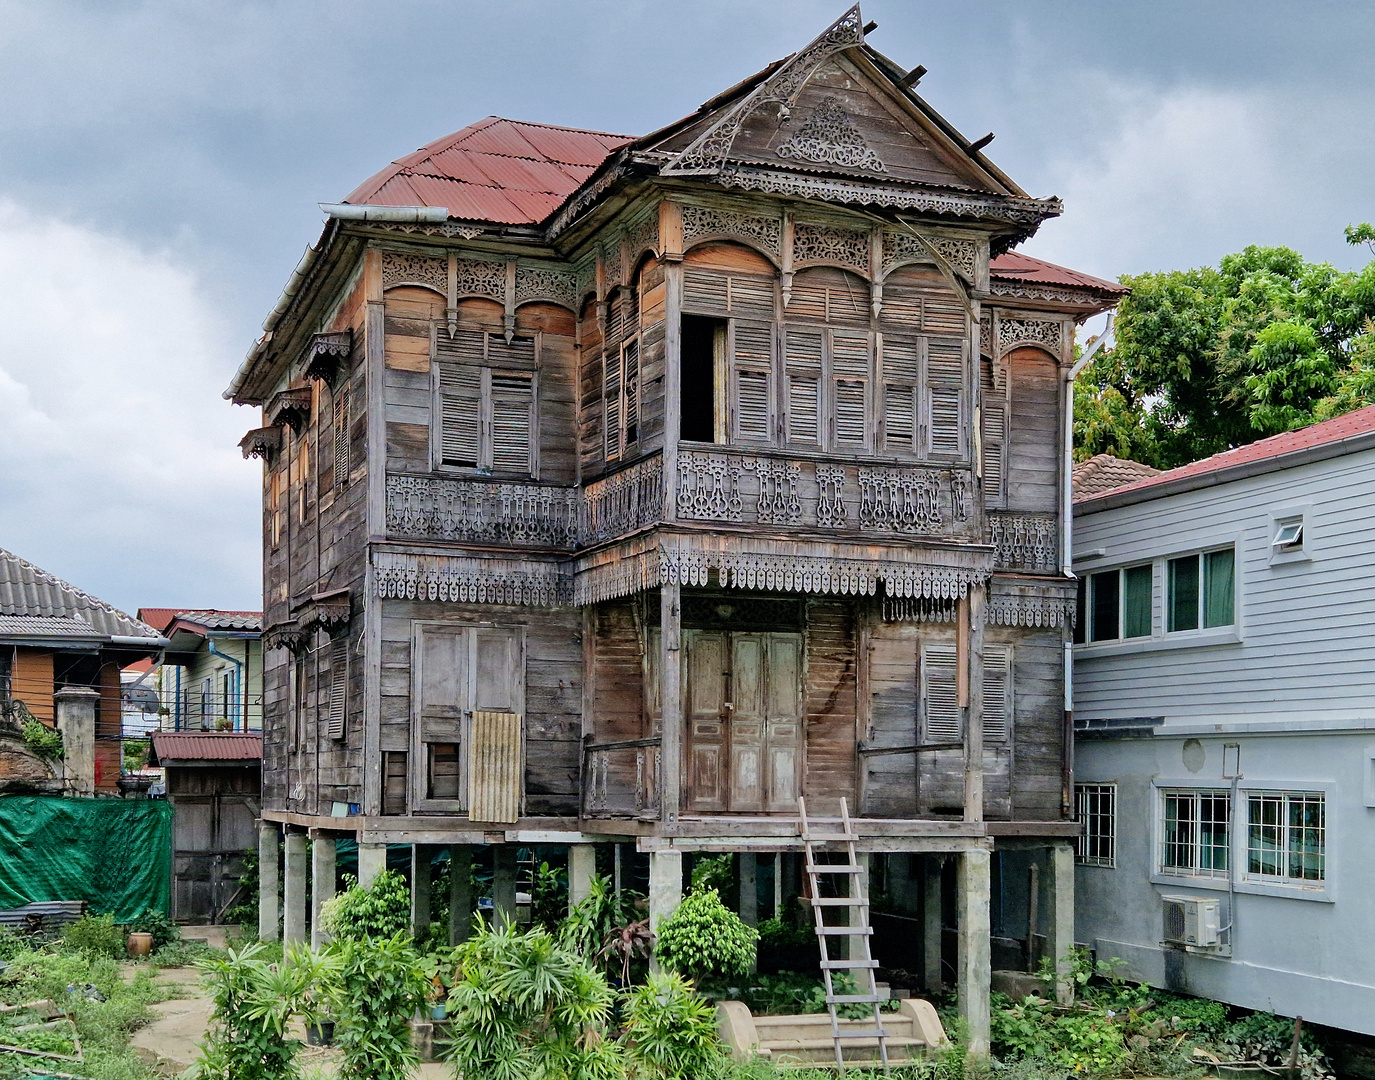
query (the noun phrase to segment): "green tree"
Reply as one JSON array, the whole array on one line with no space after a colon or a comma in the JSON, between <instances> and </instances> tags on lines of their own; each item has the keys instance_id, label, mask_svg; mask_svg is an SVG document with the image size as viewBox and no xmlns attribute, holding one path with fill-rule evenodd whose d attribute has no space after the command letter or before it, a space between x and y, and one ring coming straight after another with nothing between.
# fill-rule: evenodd
<instances>
[{"instance_id":1,"label":"green tree","mask_svg":"<svg viewBox=\"0 0 1375 1080\"><path fill-rule=\"evenodd\" d=\"M1122 302L1116 320L1116 343L1086 366L1075 386L1075 441L1078 460L1104 451L1166 469L1375 402L1372 344L1375 337L1375 261L1356 273L1340 271L1325 263L1309 263L1290 248L1252 246L1222 259L1218 267L1141 274L1121 279L1132 291ZM1375 244L1375 228L1364 224L1347 229L1348 242Z\"/></svg>"}]
</instances>

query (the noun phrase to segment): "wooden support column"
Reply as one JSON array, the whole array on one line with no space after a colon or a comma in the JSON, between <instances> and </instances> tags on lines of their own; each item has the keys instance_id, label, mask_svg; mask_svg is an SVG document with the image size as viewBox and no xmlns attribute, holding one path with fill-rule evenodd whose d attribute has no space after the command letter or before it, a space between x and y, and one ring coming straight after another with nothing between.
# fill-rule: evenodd
<instances>
[{"instance_id":1,"label":"wooden support column","mask_svg":"<svg viewBox=\"0 0 1375 1080\"><path fill-rule=\"evenodd\" d=\"M323 904L335 896L336 888L336 844L332 837L316 835L312 839L311 856L311 915L310 938L312 949L318 950L329 942L330 936L324 928L321 913Z\"/></svg>"},{"instance_id":2,"label":"wooden support column","mask_svg":"<svg viewBox=\"0 0 1375 1080\"><path fill-rule=\"evenodd\" d=\"M924 901L923 922L924 978L926 989L933 994L942 994L944 990L942 961L943 927L942 875L943 861L940 856L928 854L923 856L924 872Z\"/></svg>"},{"instance_id":3,"label":"wooden support column","mask_svg":"<svg viewBox=\"0 0 1375 1080\"><path fill-rule=\"evenodd\" d=\"M856 852L856 860L862 872L854 876L854 882L850 887L855 898L869 901L871 897L871 879L873 854L869 852ZM877 971L871 968L861 973L856 981L862 986L861 992L877 994ZM863 955L862 944L853 936L846 939L847 945L847 959ZM855 926L861 922L872 926L872 908L865 919L860 920L857 911L851 911L847 913L849 924ZM867 979L867 987L863 986Z\"/></svg>"},{"instance_id":4,"label":"wooden support column","mask_svg":"<svg viewBox=\"0 0 1375 1080\"><path fill-rule=\"evenodd\" d=\"M259 826L258 854L259 866L259 908L258 931L259 940L266 942L279 940L280 926L280 843L278 827L275 823L261 822Z\"/></svg>"},{"instance_id":5,"label":"wooden support column","mask_svg":"<svg viewBox=\"0 0 1375 1080\"><path fill-rule=\"evenodd\" d=\"M975 585L970 588L968 596L959 601L957 637L958 668L962 683L959 688L965 716L964 820L974 822L982 821L984 808L983 759L983 721L982 717L984 616L986 585Z\"/></svg>"},{"instance_id":6,"label":"wooden support column","mask_svg":"<svg viewBox=\"0 0 1375 1080\"><path fill-rule=\"evenodd\" d=\"M991 852L981 848L967 851L959 856L958 870L959 923L958 928L959 946L957 988L960 1014L966 1025L969 1058L974 1061L987 1060L990 1050L991 934L990 907L991 879Z\"/></svg>"},{"instance_id":7,"label":"wooden support column","mask_svg":"<svg viewBox=\"0 0 1375 1080\"><path fill-rule=\"evenodd\" d=\"M517 874L517 858L518 850L515 845L502 843L493 846L493 873L492 896L494 912L494 923L498 915L514 923L517 918L516 882Z\"/></svg>"},{"instance_id":8,"label":"wooden support column","mask_svg":"<svg viewBox=\"0 0 1375 1080\"><path fill-rule=\"evenodd\" d=\"M428 937L431 920L431 863L432 855L430 847L426 845L412 845L411 854L411 929L413 937L418 941L423 941Z\"/></svg>"},{"instance_id":9,"label":"wooden support column","mask_svg":"<svg viewBox=\"0 0 1375 1080\"><path fill-rule=\"evenodd\" d=\"M450 945L456 945L467 940L472 930L473 899L471 881L472 848L466 845L451 845L449 849L450 860L449 933Z\"/></svg>"},{"instance_id":10,"label":"wooden support column","mask_svg":"<svg viewBox=\"0 0 1375 1080\"><path fill-rule=\"evenodd\" d=\"M649 856L649 911L650 929L656 933L659 926L678 906L682 898L682 853L677 851L652 851ZM654 970L658 970L657 962L650 960Z\"/></svg>"},{"instance_id":11,"label":"wooden support column","mask_svg":"<svg viewBox=\"0 0 1375 1080\"><path fill-rule=\"evenodd\" d=\"M367 469L366 534L370 543L387 538L385 497L386 481L385 314L380 250L371 246L364 254L363 281L366 304L365 326L366 446ZM382 812L381 680L373 675L363 680L362 794L363 814L376 815ZM365 553L363 659L365 672L380 672L382 641L381 601L378 597L370 551Z\"/></svg>"},{"instance_id":12,"label":"wooden support column","mask_svg":"<svg viewBox=\"0 0 1375 1080\"><path fill-rule=\"evenodd\" d=\"M284 923L283 941L287 945L304 942L306 938L306 891L308 867L306 834L299 832L289 832L285 838Z\"/></svg>"},{"instance_id":13,"label":"wooden support column","mask_svg":"<svg viewBox=\"0 0 1375 1080\"><path fill-rule=\"evenodd\" d=\"M1073 848L1069 843L1057 843L1050 848L1050 883L1051 903L1048 952L1054 961L1057 976L1055 991L1057 1000L1062 1004L1073 1004L1074 984L1072 978L1072 951L1074 943L1075 871Z\"/></svg>"},{"instance_id":14,"label":"wooden support column","mask_svg":"<svg viewBox=\"0 0 1375 1080\"><path fill-rule=\"evenodd\" d=\"M568 877L570 910L591 894L593 878L596 874L596 850L593 844L575 844L568 847Z\"/></svg>"},{"instance_id":15,"label":"wooden support column","mask_svg":"<svg viewBox=\"0 0 1375 1080\"><path fill-rule=\"evenodd\" d=\"M370 887L376 879L387 867L387 848L385 844L358 843L358 883L365 888Z\"/></svg>"},{"instance_id":16,"label":"wooden support column","mask_svg":"<svg viewBox=\"0 0 1375 1080\"><path fill-rule=\"evenodd\" d=\"M660 585L661 662L660 666L662 723L660 765L661 820L671 831L676 824L680 806L681 768L681 749L684 723L682 698L680 650L681 642L681 605L679 584L665 582Z\"/></svg>"}]
</instances>

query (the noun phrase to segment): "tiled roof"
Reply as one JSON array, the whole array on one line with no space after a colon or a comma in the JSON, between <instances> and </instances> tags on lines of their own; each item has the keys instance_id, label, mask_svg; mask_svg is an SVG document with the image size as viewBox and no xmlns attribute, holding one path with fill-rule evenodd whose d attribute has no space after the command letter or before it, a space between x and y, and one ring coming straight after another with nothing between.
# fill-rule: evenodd
<instances>
[{"instance_id":1,"label":"tiled roof","mask_svg":"<svg viewBox=\"0 0 1375 1080\"><path fill-rule=\"evenodd\" d=\"M1010 251L991 259L990 264L990 277L1003 281L1085 289L1111 296L1121 296L1129 291L1126 287L1014 251Z\"/></svg>"},{"instance_id":2,"label":"tiled roof","mask_svg":"<svg viewBox=\"0 0 1375 1080\"><path fill-rule=\"evenodd\" d=\"M1299 452L1375 434L1375 406L1368 406L1334 419L1253 442L1079 501L1089 505L1096 499L1110 495L1114 498L1139 491L1144 493L1158 486L1191 479L1246 465L1258 465L1269 462L1276 467L1283 467L1282 457Z\"/></svg>"},{"instance_id":3,"label":"tiled roof","mask_svg":"<svg viewBox=\"0 0 1375 1080\"><path fill-rule=\"evenodd\" d=\"M508 120L491 116L397 160L347 195L346 203L392 206L445 206L452 218L508 224L535 224L550 216L611 153L632 140L628 136Z\"/></svg>"},{"instance_id":4,"label":"tiled roof","mask_svg":"<svg viewBox=\"0 0 1375 1080\"><path fill-rule=\"evenodd\" d=\"M87 621L72 617L64 617L9 615L0 614L0 636L40 636L45 637L60 636L92 638L101 636Z\"/></svg>"},{"instance_id":5,"label":"tiled roof","mask_svg":"<svg viewBox=\"0 0 1375 1080\"><path fill-rule=\"evenodd\" d=\"M1077 500L1106 492L1159 474L1161 470L1135 461L1122 459L1106 453L1094 456L1073 466L1072 477L1073 496Z\"/></svg>"},{"instance_id":6,"label":"tiled roof","mask_svg":"<svg viewBox=\"0 0 1375 1080\"><path fill-rule=\"evenodd\" d=\"M262 757L262 738L261 734L156 732L151 735L152 749L149 764L188 761L236 761L243 762L260 761Z\"/></svg>"},{"instance_id":7,"label":"tiled roof","mask_svg":"<svg viewBox=\"0 0 1375 1080\"><path fill-rule=\"evenodd\" d=\"M82 619L99 635L158 637L158 631L6 550L0 549L0 615Z\"/></svg>"},{"instance_id":8,"label":"tiled roof","mask_svg":"<svg viewBox=\"0 0 1375 1080\"><path fill-rule=\"evenodd\" d=\"M253 631L262 630L262 612L208 610L184 611L176 613L175 621L192 623L208 629L227 629Z\"/></svg>"}]
</instances>

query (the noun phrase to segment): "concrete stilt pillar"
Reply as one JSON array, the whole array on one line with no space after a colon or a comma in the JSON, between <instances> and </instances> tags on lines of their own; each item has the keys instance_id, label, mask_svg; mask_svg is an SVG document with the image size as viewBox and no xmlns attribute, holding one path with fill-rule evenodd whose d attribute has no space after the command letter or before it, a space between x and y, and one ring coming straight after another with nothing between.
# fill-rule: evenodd
<instances>
[{"instance_id":1,"label":"concrete stilt pillar","mask_svg":"<svg viewBox=\"0 0 1375 1080\"><path fill-rule=\"evenodd\" d=\"M773 905L772 918L781 920L784 912L784 896L785 852L775 852L773 858Z\"/></svg>"},{"instance_id":2,"label":"concrete stilt pillar","mask_svg":"<svg viewBox=\"0 0 1375 1080\"><path fill-rule=\"evenodd\" d=\"M95 744L99 692L88 687L68 686L57 690L54 694L56 725L63 737L63 754L62 763L67 791L74 796L94 796L96 779Z\"/></svg>"},{"instance_id":3,"label":"concrete stilt pillar","mask_svg":"<svg viewBox=\"0 0 1375 1080\"><path fill-rule=\"evenodd\" d=\"M677 908L682 898L682 853L675 851L654 851L649 854L649 917L651 930L657 933L660 924Z\"/></svg>"},{"instance_id":4,"label":"concrete stilt pillar","mask_svg":"<svg viewBox=\"0 0 1375 1080\"><path fill-rule=\"evenodd\" d=\"M1056 997L1061 1004L1072 1004L1074 995L1074 984L1072 980L1072 951L1074 943L1074 902L1075 870L1073 849L1069 843L1060 843L1050 847L1050 881L1051 903L1048 952L1054 959L1057 976Z\"/></svg>"},{"instance_id":5,"label":"concrete stilt pillar","mask_svg":"<svg viewBox=\"0 0 1375 1080\"><path fill-rule=\"evenodd\" d=\"M303 832L289 832L285 838L284 913L284 943L292 944L306 941L306 902L308 869L307 838Z\"/></svg>"},{"instance_id":6,"label":"concrete stilt pillar","mask_svg":"<svg viewBox=\"0 0 1375 1080\"><path fill-rule=\"evenodd\" d=\"M757 856L752 852L742 852L738 857L739 916L746 925L753 926L758 925L758 901Z\"/></svg>"},{"instance_id":7,"label":"concrete stilt pillar","mask_svg":"<svg viewBox=\"0 0 1375 1080\"><path fill-rule=\"evenodd\" d=\"M258 931L259 940L266 942L279 940L280 930L280 842L278 828L275 823L261 822L259 826L258 852L259 872L259 908Z\"/></svg>"},{"instance_id":8,"label":"concrete stilt pillar","mask_svg":"<svg viewBox=\"0 0 1375 1080\"><path fill-rule=\"evenodd\" d=\"M942 873L943 861L940 856L928 854L923 857L924 871L924 905L923 912L924 978L926 989L933 994L944 993L943 970L943 904Z\"/></svg>"},{"instance_id":9,"label":"concrete stilt pillar","mask_svg":"<svg viewBox=\"0 0 1375 1080\"><path fill-rule=\"evenodd\" d=\"M411 932L416 941L422 942L428 938L430 929L431 893L431 849L426 845L412 845L411 874Z\"/></svg>"},{"instance_id":10,"label":"concrete stilt pillar","mask_svg":"<svg viewBox=\"0 0 1375 1080\"><path fill-rule=\"evenodd\" d=\"M494 857L492 895L495 916L499 915L512 922L516 922L517 914L516 885L517 858L518 850L513 844L496 844L492 848Z\"/></svg>"},{"instance_id":11,"label":"concrete stilt pillar","mask_svg":"<svg viewBox=\"0 0 1375 1080\"><path fill-rule=\"evenodd\" d=\"M370 887L379 875L387 869L387 849L385 844L367 844L359 842L358 847L358 883L365 888Z\"/></svg>"},{"instance_id":12,"label":"concrete stilt pillar","mask_svg":"<svg viewBox=\"0 0 1375 1080\"><path fill-rule=\"evenodd\" d=\"M568 877L570 910L591 894L592 882L596 874L596 850L593 844L575 844L568 847Z\"/></svg>"},{"instance_id":13,"label":"concrete stilt pillar","mask_svg":"<svg viewBox=\"0 0 1375 1080\"><path fill-rule=\"evenodd\" d=\"M313 840L311 851L311 924L310 937L312 949L318 950L328 943L330 937L322 924L321 910L323 904L335 895L336 869L336 845L334 839L317 835Z\"/></svg>"},{"instance_id":14,"label":"concrete stilt pillar","mask_svg":"<svg viewBox=\"0 0 1375 1080\"><path fill-rule=\"evenodd\" d=\"M451 845L450 850L449 940L451 945L456 945L468 939L472 929L473 901L471 879L472 849L466 845Z\"/></svg>"},{"instance_id":15,"label":"concrete stilt pillar","mask_svg":"<svg viewBox=\"0 0 1375 1080\"><path fill-rule=\"evenodd\" d=\"M976 848L961 854L958 864L959 924L959 949L957 989L961 1016L967 1027L969 1057L973 1060L986 1060L990 1050L991 933L990 912L991 872L991 852Z\"/></svg>"}]
</instances>

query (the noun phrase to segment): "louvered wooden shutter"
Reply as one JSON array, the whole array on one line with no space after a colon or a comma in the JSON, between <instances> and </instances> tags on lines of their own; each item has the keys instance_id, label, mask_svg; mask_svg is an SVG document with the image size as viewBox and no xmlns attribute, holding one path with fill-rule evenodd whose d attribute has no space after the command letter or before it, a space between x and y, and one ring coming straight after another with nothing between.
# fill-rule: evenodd
<instances>
[{"instance_id":1,"label":"louvered wooden shutter","mask_svg":"<svg viewBox=\"0 0 1375 1080\"><path fill-rule=\"evenodd\" d=\"M334 404L334 485L337 491L347 486L351 469L350 450L350 434L349 430L351 422L350 409L351 388L345 384L336 396Z\"/></svg>"},{"instance_id":2,"label":"louvered wooden shutter","mask_svg":"<svg viewBox=\"0 0 1375 1080\"><path fill-rule=\"evenodd\" d=\"M726 315L729 311L730 288L728 275L718 272L690 266L684 269L683 290L683 308L688 311Z\"/></svg>"},{"instance_id":3,"label":"louvered wooden shutter","mask_svg":"<svg viewBox=\"0 0 1375 1080\"><path fill-rule=\"evenodd\" d=\"M341 740L345 738L348 669L348 642L346 637L340 637L332 640L330 644L330 684L327 723L327 736L333 740Z\"/></svg>"},{"instance_id":4,"label":"louvered wooden shutter","mask_svg":"<svg viewBox=\"0 0 1375 1080\"><path fill-rule=\"evenodd\" d=\"M787 328L784 339L785 369L786 438L789 443L815 448L821 444L821 421L824 335L822 331Z\"/></svg>"},{"instance_id":5,"label":"louvered wooden shutter","mask_svg":"<svg viewBox=\"0 0 1375 1080\"><path fill-rule=\"evenodd\" d=\"M952 644L927 644L923 650L922 691L924 741L928 743L957 742L962 740L961 712L958 697L957 662L956 646Z\"/></svg>"},{"instance_id":6,"label":"louvered wooden shutter","mask_svg":"<svg viewBox=\"0 0 1375 1080\"><path fill-rule=\"evenodd\" d=\"M964 347L962 343L931 339L927 339L926 376L928 391L927 427L928 451L933 457L956 457L961 453L964 388Z\"/></svg>"},{"instance_id":7,"label":"louvered wooden shutter","mask_svg":"<svg viewBox=\"0 0 1375 1080\"><path fill-rule=\"evenodd\" d=\"M984 675L983 706L983 733L985 742L1006 741L1010 734L1012 726L1012 650L1010 646L992 645L985 644L983 653Z\"/></svg>"},{"instance_id":8,"label":"louvered wooden shutter","mask_svg":"<svg viewBox=\"0 0 1375 1080\"><path fill-rule=\"evenodd\" d=\"M871 369L870 338L868 334L834 330L831 334L831 374L833 382L833 440L835 448L862 449L868 444L869 422L869 381Z\"/></svg>"},{"instance_id":9,"label":"louvered wooden shutter","mask_svg":"<svg viewBox=\"0 0 1375 1080\"><path fill-rule=\"evenodd\" d=\"M624 431L623 443L627 446L638 442L639 404L640 379L639 374L639 338L636 337L622 345L622 380Z\"/></svg>"},{"instance_id":10,"label":"louvered wooden shutter","mask_svg":"<svg viewBox=\"0 0 1375 1080\"><path fill-rule=\"evenodd\" d=\"M493 471L528 475L532 472L531 449L534 398L533 377L531 373L494 370L491 374L491 403L492 465Z\"/></svg>"},{"instance_id":11,"label":"louvered wooden shutter","mask_svg":"<svg viewBox=\"0 0 1375 1080\"><path fill-rule=\"evenodd\" d=\"M619 459L622 449L622 389L622 357L619 344L613 345L608 344L603 354L603 388L605 439L605 455L608 460Z\"/></svg>"},{"instance_id":12,"label":"louvered wooden shutter","mask_svg":"<svg viewBox=\"0 0 1375 1080\"><path fill-rule=\"evenodd\" d=\"M734 438L740 441L769 442L772 434L772 326L733 322L731 326L735 427Z\"/></svg>"},{"instance_id":13,"label":"louvered wooden shutter","mask_svg":"<svg viewBox=\"0 0 1375 1080\"><path fill-rule=\"evenodd\" d=\"M446 363L440 366L441 452L443 464L474 467L479 464L481 424L481 368L465 364Z\"/></svg>"},{"instance_id":14,"label":"louvered wooden shutter","mask_svg":"<svg viewBox=\"0 0 1375 1080\"><path fill-rule=\"evenodd\" d=\"M1007 393L1007 378L997 379L993 362L986 357L981 359L982 410L981 453L983 495L986 507L997 508L1005 506L1006 497Z\"/></svg>"},{"instance_id":15,"label":"louvered wooden shutter","mask_svg":"<svg viewBox=\"0 0 1375 1080\"><path fill-rule=\"evenodd\" d=\"M914 338L904 338L883 335L881 353L883 397L883 435L885 450L912 454L917 448L917 389L920 379L920 342Z\"/></svg>"},{"instance_id":16,"label":"louvered wooden shutter","mask_svg":"<svg viewBox=\"0 0 1375 1080\"><path fill-rule=\"evenodd\" d=\"M729 313L736 318L758 321L772 321L775 316L775 284L772 278L731 275L728 279L728 293Z\"/></svg>"}]
</instances>

